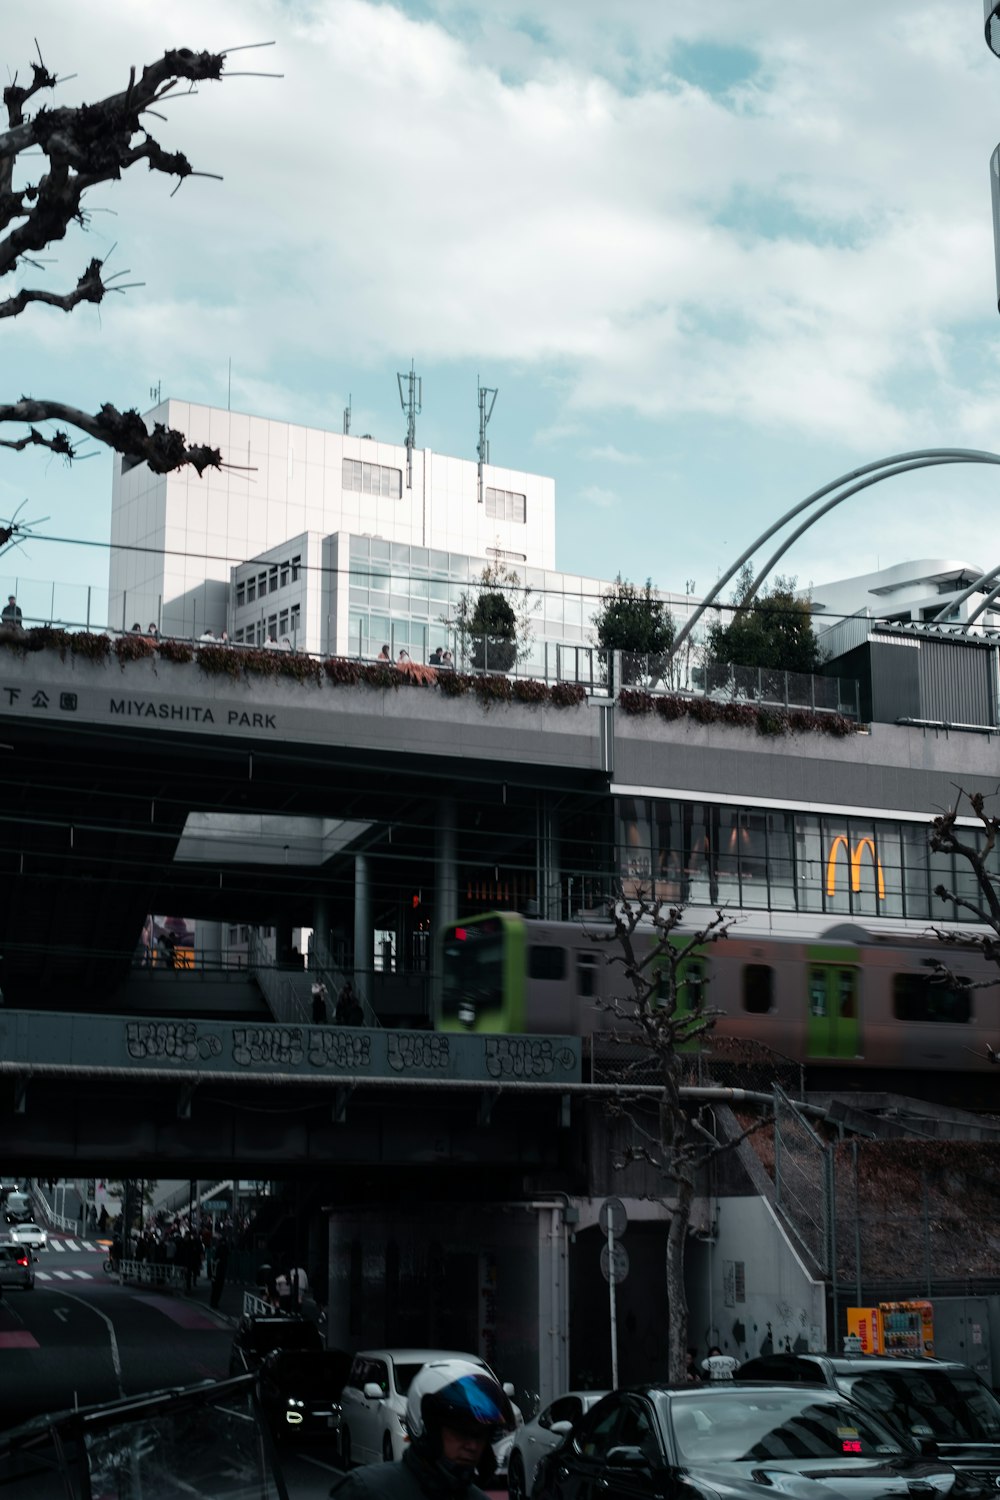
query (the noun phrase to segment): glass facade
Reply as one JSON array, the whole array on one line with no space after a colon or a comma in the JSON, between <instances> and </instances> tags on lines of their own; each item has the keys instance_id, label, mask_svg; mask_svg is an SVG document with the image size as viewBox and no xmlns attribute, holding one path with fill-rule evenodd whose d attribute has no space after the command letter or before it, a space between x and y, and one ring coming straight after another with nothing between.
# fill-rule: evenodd
<instances>
[{"instance_id":1,"label":"glass facade","mask_svg":"<svg viewBox=\"0 0 1000 1500\"><path fill-rule=\"evenodd\" d=\"M616 805L616 842L618 875L626 897L641 889L654 899L710 906L817 913L833 917L872 919L886 917L923 921L954 919L954 908L933 893L937 885L972 899L967 862L930 851L928 824L792 810L787 811L691 801L620 797ZM993 852L993 873L1000 879L1000 861ZM974 830L965 830L970 843L976 838Z\"/></svg>"}]
</instances>

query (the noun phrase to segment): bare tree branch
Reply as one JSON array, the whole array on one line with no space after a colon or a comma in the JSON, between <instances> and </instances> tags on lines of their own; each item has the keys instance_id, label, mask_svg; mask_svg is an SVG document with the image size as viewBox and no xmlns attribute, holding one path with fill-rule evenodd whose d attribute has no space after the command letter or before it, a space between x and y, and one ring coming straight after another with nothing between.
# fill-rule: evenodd
<instances>
[{"instance_id":1,"label":"bare tree branch","mask_svg":"<svg viewBox=\"0 0 1000 1500\"><path fill-rule=\"evenodd\" d=\"M181 49L172 49L138 73L133 66L126 88L95 103L76 106L26 108L36 96L61 82L38 55L24 84L15 76L2 92L7 127L0 131L0 278L30 265L36 272L45 269L38 253L62 241L72 226L85 226L89 213L82 201L91 188L120 180L126 170L145 161L148 169L177 179L177 185L196 173L184 153L166 151L147 130L143 117L158 113L153 107L186 82L190 93L198 82L222 79L226 53ZM79 444L65 429L72 428L161 474L188 464L200 472L223 463L218 449L188 444L182 434L158 424L150 433L138 413L104 405L95 415L59 401L23 398L0 406L0 426L20 424L28 430L0 439L0 447L14 452L40 446L70 461L79 454ZM142 283L113 284L104 274L105 261L93 257L73 289L62 293L37 286L22 287L0 302L0 320L17 317L36 304L70 312L83 303L101 304L108 292ZM52 421L60 425L52 432L38 426ZM41 157L39 171L23 170Z\"/></svg>"},{"instance_id":2,"label":"bare tree branch","mask_svg":"<svg viewBox=\"0 0 1000 1500\"><path fill-rule=\"evenodd\" d=\"M106 403L95 416L59 402L33 400L23 396L18 402L0 406L0 424L13 423L31 424L53 420L75 427L97 441L138 461L146 461L154 473L166 473L188 464L200 474L207 468L222 468L221 451L204 445L188 445L182 433L157 422L150 433L136 410L121 412ZM74 458L75 449L64 430L47 436L32 426L27 436L14 440L0 440L0 446L18 451L31 446L41 446L68 459Z\"/></svg>"}]
</instances>

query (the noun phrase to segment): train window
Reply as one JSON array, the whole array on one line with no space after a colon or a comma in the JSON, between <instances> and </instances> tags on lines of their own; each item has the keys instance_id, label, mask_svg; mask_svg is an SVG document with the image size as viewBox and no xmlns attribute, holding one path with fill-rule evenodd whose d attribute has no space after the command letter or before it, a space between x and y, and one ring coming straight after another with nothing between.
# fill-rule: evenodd
<instances>
[{"instance_id":1,"label":"train window","mask_svg":"<svg viewBox=\"0 0 1000 1500\"><path fill-rule=\"evenodd\" d=\"M705 999L706 977L704 964L698 960L690 960L686 966L682 982L686 987L686 999L688 1007L694 1009L702 1005Z\"/></svg>"},{"instance_id":2,"label":"train window","mask_svg":"<svg viewBox=\"0 0 1000 1500\"><path fill-rule=\"evenodd\" d=\"M839 1013L841 1018L854 1019L857 1013L856 998L855 971L850 969L840 969L838 975Z\"/></svg>"},{"instance_id":3,"label":"train window","mask_svg":"<svg viewBox=\"0 0 1000 1500\"><path fill-rule=\"evenodd\" d=\"M596 979L597 955L593 953L578 953L576 962L577 972L577 994L582 997L590 998L596 995Z\"/></svg>"},{"instance_id":4,"label":"train window","mask_svg":"<svg viewBox=\"0 0 1000 1500\"><path fill-rule=\"evenodd\" d=\"M827 978L825 969L813 967L810 971L809 980L809 1001L810 1013L815 1017L824 1017L827 1013Z\"/></svg>"},{"instance_id":5,"label":"train window","mask_svg":"<svg viewBox=\"0 0 1000 1500\"><path fill-rule=\"evenodd\" d=\"M957 982L936 982L930 974L898 973L893 978L893 1013L896 1020L911 1022L931 1022L953 1024L968 1024L972 1018L971 990L968 986Z\"/></svg>"},{"instance_id":6,"label":"train window","mask_svg":"<svg viewBox=\"0 0 1000 1500\"><path fill-rule=\"evenodd\" d=\"M762 1014L770 1012L773 1005L773 970L770 966L761 964L746 964L743 969L743 1010L749 1013Z\"/></svg>"},{"instance_id":7,"label":"train window","mask_svg":"<svg viewBox=\"0 0 1000 1500\"><path fill-rule=\"evenodd\" d=\"M530 979L546 981L560 981L566 978L567 966L565 949L557 946L536 944L529 947L528 960L528 974Z\"/></svg>"}]
</instances>

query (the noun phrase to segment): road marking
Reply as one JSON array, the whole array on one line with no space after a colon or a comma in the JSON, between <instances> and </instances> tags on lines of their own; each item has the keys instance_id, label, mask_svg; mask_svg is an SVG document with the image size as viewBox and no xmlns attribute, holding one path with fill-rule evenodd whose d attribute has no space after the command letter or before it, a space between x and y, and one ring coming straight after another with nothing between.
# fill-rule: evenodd
<instances>
[{"instance_id":1,"label":"road marking","mask_svg":"<svg viewBox=\"0 0 1000 1500\"><path fill-rule=\"evenodd\" d=\"M50 1247L58 1251L62 1251L66 1248L64 1244L61 1240L53 1238L55 1239L50 1240Z\"/></svg>"},{"instance_id":2,"label":"road marking","mask_svg":"<svg viewBox=\"0 0 1000 1500\"><path fill-rule=\"evenodd\" d=\"M93 1279L92 1274L88 1271L80 1269L74 1269L73 1275L81 1279Z\"/></svg>"},{"instance_id":3,"label":"road marking","mask_svg":"<svg viewBox=\"0 0 1000 1500\"><path fill-rule=\"evenodd\" d=\"M69 1314L66 1308L56 1308L53 1310L55 1316L65 1323L68 1321Z\"/></svg>"},{"instance_id":4,"label":"road marking","mask_svg":"<svg viewBox=\"0 0 1000 1500\"><path fill-rule=\"evenodd\" d=\"M92 1304L71 1294L65 1293L63 1295L73 1301L77 1301L89 1312L102 1319L108 1328L109 1334L110 1349L120 1397L124 1397L120 1356L115 1329L111 1319Z\"/></svg>"},{"instance_id":5,"label":"road marking","mask_svg":"<svg viewBox=\"0 0 1000 1500\"><path fill-rule=\"evenodd\" d=\"M37 1340L26 1330L15 1330L7 1332L0 1332L0 1349L32 1349L40 1347Z\"/></svg>"},{"instance_id":6,"label":"road marking","mask_svg":"<svg viewBox=\"0 0 1000 1500\"><path fill-rule=\"evenodd\" d=\"M74 1251L79 1251L81 1247L72 1239L67 1238L63 1243L65 1248Z\"/></svg>"},{"instance_id":7,"label":"road marking","mask_svg":"<svg viewBox=\"0 0 1000 1500\"><path fill-rule=\"evenodd\" d=\"M73 1279L71 1272L61 1271L58 1270L52 1273L54 1277L64 1281Z\"/></svg>"}]
</instances>

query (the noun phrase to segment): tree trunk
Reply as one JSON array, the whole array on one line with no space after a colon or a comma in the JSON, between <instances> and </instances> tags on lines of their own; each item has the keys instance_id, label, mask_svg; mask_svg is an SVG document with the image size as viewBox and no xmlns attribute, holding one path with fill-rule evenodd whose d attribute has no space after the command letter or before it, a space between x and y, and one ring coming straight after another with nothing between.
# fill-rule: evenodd
<instances>
[{"instance_id":1,"label":"tree trunk","mask_svg":"<svg viewBox=\"0 0 1000 1500\"><path fill-rule=\"evenodd\" d=\"M676 1180L676 1207L669 1226L666 1256L666 1286L668 1301L668 1378L671 1383L683 1383L686 1378L686 1356L688 1337L688 1313L684 1275L686 1241L694 1194L694 1182L689 1176L689 1169L682 1166Z\"/></svg>"}]
</instances>

